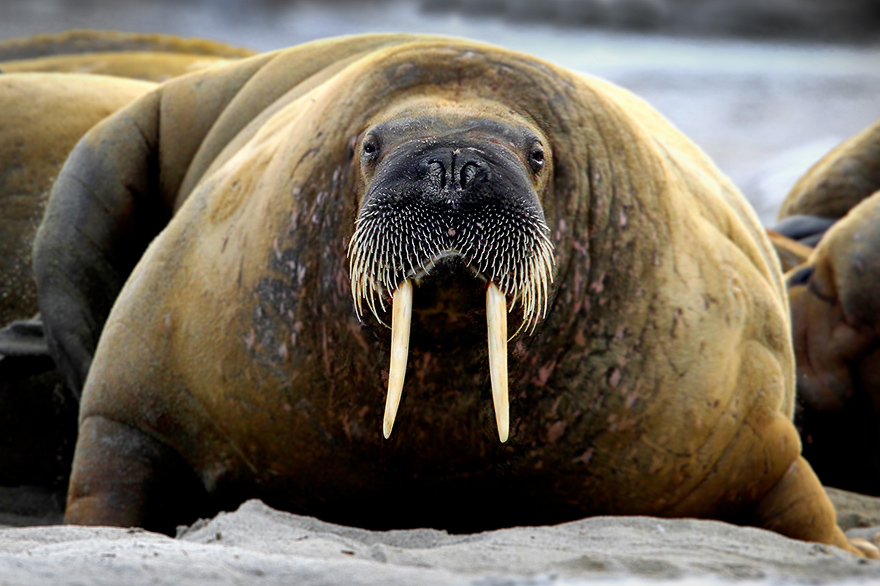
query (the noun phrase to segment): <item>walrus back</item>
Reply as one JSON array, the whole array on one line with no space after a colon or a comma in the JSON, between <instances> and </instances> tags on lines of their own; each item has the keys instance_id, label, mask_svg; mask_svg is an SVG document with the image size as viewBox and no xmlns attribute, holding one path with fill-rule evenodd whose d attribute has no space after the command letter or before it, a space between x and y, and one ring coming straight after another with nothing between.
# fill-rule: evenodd
<instances>
[{"instance_id":1,"label":"walrus back","mask_svg":"<svg viewBox=\"0 0 880 586\"><path fill-rule=\"evenodd\" d=\"M20 38L6 39L0 43L0 61L19 61L61 55L97 53L146 52L177 53L232 58L248 57L254 54L252 50L203 39L186 39L172 35L135 33L117 31L81 30L73 30L58 34L44 34Z\"/></svg>"}]
</instances>

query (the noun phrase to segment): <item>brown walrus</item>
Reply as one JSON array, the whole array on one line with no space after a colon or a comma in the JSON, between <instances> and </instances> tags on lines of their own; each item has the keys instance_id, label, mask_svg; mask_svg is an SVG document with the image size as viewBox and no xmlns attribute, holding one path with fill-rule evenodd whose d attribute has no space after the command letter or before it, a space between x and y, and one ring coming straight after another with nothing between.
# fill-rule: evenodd
<instances>
[{"instance_id":1,"label":"brown walrus","mask_svg":"<svg viewBox=\"0 0 880 586\"><path fill-rule=\"evenodd\" d=\"M798 368L797 386L804 450L824 481L834 486L868 494L880 495L880 331L880 191L860 203L828 231L806 262L788 274L794 342ZM854 445L859 446L858 451L845 448Z\"/></svg>"},{"instance_id":2,"label":"brown walrus","mask_svg":"<svg viewBox=\"0 0 880 586\"><path fill-rule=\"evenodd\" d=\"M28 320L37 312L36 289L31 272L31 247L53 181L73 146L94 124L153 88L155 84L115 78L122 77L160 80L253 54L249 51L209 41L180 38L168 35L152 35L106 31L74 31L58 35L42 35L0 42L0 154L0 267L0 380L10 381L21 373L10 371L11 363L24 364L11 358L40 353L39 322L9 325L16 320ZM114 75L88 75L84 72Z\"/></svg>"},{"instance_id":3,"label":"brown walrus","mask_svg":"<svg viewBox=\"0 0 880 586\"><path fill-rule=\"evenodd\" d=\"M76 401L67 393L50 357L39 320L32 320L38 310L36 289L31 266L31 248L53 182L72 147L95 123L154 88L156 84L103 76L40 74L2 74L0 78L0 245L0 486L36 485L57 487L62 493L66 486L76 434Z\"/></svg>"},{"instance_id":4,"label":"brown walrus","mask_svg":"<svg viewBox=\"0 0 880 586\"><path fill-rule=\"evenodd\" d=\"M161 531L253 496L284 509L366 527L434 526L459 531L562 521L601 513L725 518L856 551L836 525L834 509L801 452L792 418L794 375L787 303L779 267L762 228L743 197L704 155L646 104L620 88L517 53L473 42L415 35L369 35L319 41L170 81L96 127L75 149L58 179L35 249L41 309L67 360L87 375L66 522L143 526ZM120 286L93 359L87 350ZM507 367L506 329L515 334Z\"/></svg>"},{"instance_id":5,"label":"brown walrus","mask_svg":"<svg viewBox=\"0 0 880 586\"><path fill-rule=\"evenodd\" d=\"M842 218L861 201L880 189L880 124L880 119L875 124L842 143L819 161L794 185L781 205L778 216L780 220L799 215L805 215L836 219Z\"/></svg>"},{"instance_id":6,"label":"brown walrus","mask_svg":"<svg viewBox=\"0 0 880 586\"><path fill-rule=\"evenodd\" d=\"M787 275L792 317L793 338L797 365L798 422L804 445L804 453L825 484L867 494L880 495L880 254L880 190L857 205L827 232L804 264L791 270Z\"/></svg>"},{"instance_id":7,"label":"brown walrus","mask_svg":"<svg viewBox=\"0 0 880 586\"><path fill-rule=\"evenodd\" d=\"M96 123L155 87L152 83L103 76L43 74L5 74L0 77L0 157L0 247L0 325L34 315L37 311L36 288L31 275L30 256L34 236L54 178L77 141Z\"/></svg>"},{"instance_id":8,"label":"brown walrus","mask_svg":"<svg viewBox=\"0 0 880 586\"><path fill-rule=\"evenodd\" d=\"M31 269L31 248L53 182L72 147L97 122L155 87L154 83L81 73L87 71L136 78L163 79L196 69L228 62L251 52L208 41L186 40L166 35L147 35L101 31L78 31L57 35L43 35L0 42L0 241L0 486L40 485L65 492L76 433L77 402L66 391L50 357L39 318L33 319L37 311L36 288Z\"/></svg>"},{"instance_id":9,"label":"brown walrus","mask_svg":"<svg viewBox=\"0 0 880 586\"><path fill-rule=\"evenodd\" d=\"M39 35L0 42L0 70L6 73L43 72L87 73L117 76L159 82L200 69L227 63L232 60L253 55L253 51L203 39L185 39L170 35L133 33L109 31L76 30L56 35Z\"/></svg>"},{"instance_id":10,"label":"brown walrus","mask_svg":"<svg viewBox=\"0 0 880 586\"><path fill-rule=\"evenodd\" d=\"M880 235L877 228L877 191L880 187L880 121L839 145L819 161L793 187L779 211L780 222L773 228L792 239L770 236L787 272L797 367L796 422L801 431L805 456L826 485L880 496L880 410L874 408L875 397L880 396L880 361L875 353L878 342L877 321L870 312L879 275L870 256L880 249ZM817 247L810 250L800 244Z\"/></svg>"}]
</instances>

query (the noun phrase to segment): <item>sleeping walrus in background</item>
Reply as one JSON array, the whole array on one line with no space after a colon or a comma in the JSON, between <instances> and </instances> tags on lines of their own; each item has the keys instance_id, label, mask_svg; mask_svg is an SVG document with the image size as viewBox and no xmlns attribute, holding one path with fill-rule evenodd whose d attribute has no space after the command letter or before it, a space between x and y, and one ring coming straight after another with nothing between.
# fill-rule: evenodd
<instances>
[{"instance_id":1,"label":"sleeping walrus in background","mask_svg":"<svg viewBox=\"0 0 880 586\"><path fill-rule=\"evenodd\" d=\"M880 191L860 203L828 231L805 263L788 274L794 345L797 361L798 418L804 443L804 452L825 483L835 487L880 496Z\"/></svg>"},{"instance_id":2,"label":"sleeping walrus in background","mask_svg":"<svg viewBox=\"0 0 880 586\"><path fill-rule=\"evenodd\" d=\"M105 31L75 31L58 35L42 35L0 42L0 151L0 327L0 380L11 380L52 365L48 360L36 363L31 359L46 352L39 321L10 325L17 320L29 320L37 312L36 289L31 270L31 248L52 184L69 152L80 138L99 121L153 88L154 84L119 77L159 80L229 62L235 58L254 54L249 51L214 42L163 35L151 35Z\"/></svg>"},{"instance_id":3,"label":"sleeping walrus in background","mask_svg":"<svg viewBox=\"0 0 880 586\"><path fill-rule=\"evenodd\" d=\"M154 88L155 84L113 77L71 74L2 74L0 78L0 486L49 485L61 490L66 486L76 434L77 402L67 393L50 357L39 319L33 319L38 310L36 284L32 274L31 252L35 235L48 199L52 183L73 146L97 122Z\"/></svg>"},{"instance_id":4,"label":"sleeping walrus in background","mask_svg":"<svg viewBox=\"0 0 880 586\"><path fill-rule=\"evenodd\" d=\"M843 142L814 165L793 187L782 204L778 216L781 221L793 216L805 215L836 219L842 218L861 201L880 189L880 119L874 124L857 135Z\"/></svg>"},{"instance_id":5,"label":"sleeping walrus in background","mask_svg":"<svg viewBox=\"0 0 880 586\"><path fill-rule=\"evenodd\" d=\"M0 42L0 70L6 73L39 72L102 74L159 82L190 72L227 63L232 60L253 55L254 51L202 39L185 39L170 35L132 33L109 31L77 30L55 35L39 35Z\"/></svg>"},{"instance_id":6,"label":"sleeping walrus in background","mask_svg":"<svg viewBox=\"0 0 880 586\"><path fill-rule=\"evenodd\" d=\"M0 42L0 124L0 486L41 485L66 486L76 433L76 400L68 396L49 356L40 320L33 318L39 309L30 260L33 241L54 180L72 147L97 122L154 88L156 84L104 75L88 75L71 71L99 71L125 77L165 78L193 69L229 62L233 56L247 52L217 43L182 39L165 35L81 31L59 35L46 35ZM212 51L224 58L207 55Z\"/></svg>"},{"instance_id":7,"label":"sleeping walrus in background","mask_svg":"<svg viewBox=\"0 0 880 586\"><path fill-rule=\"evenodd\" d=\"M880 263L880 121L839 146L817 163L791 190L780 212L782 231L797 239L821 237L815 249L787 275L797 369L797 420L804 444L804 453L826 485L880 496L880 320ZM819 226L810 236L809 224ZM815 224L824 220L827 226Z\"/></svg>"},{"instance_id":8,"label":"sleeping walrus in background","mask_svg":"<svg viewBox=\"0 0 880 586\"><path fill-rule=\"evenodd\" d=\"M742 196L703 154L642 101L619 88L498 47L428 36L368 35L314 42L170 81L97 126L77 146L56 183L35 250L41 309L62 364L86 381L66 518L71 523L138 525L163 531L255 496L277 507L344 523L377 528L430 526L462 531L558 522L601 513L720 518L857 551L839 530L828 498L801 452L792 419L794 375L787 302L777 260L759 223Z\"/></svg>"},{"instance_id":9,"label":"sleeping walrus in background","mask_svg":"<svg viewBox=\"0 0 880 586\"><path fill-rule=\"evenodd\" d=\"M880 189L880 119L875 124L840 144L809 169L807 173L799 179L789 192L782 204L778 215L779 221L771 230L809 247L815 246L830 227L864 199ZM775 240L777 250L784 263L791 246Z\"/></svg>"},{"instance_id":10,"label":"sleeping walrus in background","mask_svg":"<svg viewBox=\"0 0 880 586\"><path fill-rule=\"evenodd\" d=\"M154 88L155 84L139 81L101 76L70 74L2 74L0 80L0 201L0 327L14 319L29 318L37 312L36 290L31 271L31 248L53 181L70 151L81 137L97 122Z\"/></svg>"}]
</instances>

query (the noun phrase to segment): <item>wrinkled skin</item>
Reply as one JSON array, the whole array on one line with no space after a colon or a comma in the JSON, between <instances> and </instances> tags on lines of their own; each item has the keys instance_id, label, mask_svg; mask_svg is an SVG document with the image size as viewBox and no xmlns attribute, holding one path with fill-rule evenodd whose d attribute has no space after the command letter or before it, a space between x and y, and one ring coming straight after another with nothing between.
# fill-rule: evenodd
<instances>
[{"instance_id":1,"label":"wrinkled skin","mask_svg":"<svg viewBox=\"0 0 880 586\"><path fill-rule=\"evenodd\" d=\"M763 526L794 537L853 549L836 526L831 504L805 460L792 421L794 374L787 305L777 259L746 201L704 155L648 106L622 89L515 53L464 41L405 35L379 35L327 40L261 56L170 82L97 127L77 147L58 181L36 249L37 256L64 254L68 275L102 262L113 271L74 290L54 284L52 267L39 265L41 307L54 333L74 332L58 346L69 357L88 356L89 325L106 318L88 304L96 295L116 299L88 372L66 518L68 522L137 525L164 530L253 496L294 512L370 527L436 526L463 532L528 523L552 523L599 513L710 517ZM429 314L448 303L462 308L473 285L462 276L416 287L412 341L402 403L391 439L382 439L383 388L388 375L389 333L371 314L358 321L349 280L347 249L369 180L360 163L364 132L382 122L414 114L466 126L469 119L501 119L546 139L546 175L527 175L549 225L555 264L546 317L510 343L511 434L507 444L497 441L486 366L485 317L478 306L458 327L455 343L427 341L435 334ZM70 245L84 234L125 255L107 259ZM154 240L139 219L158 220L173 217ZM52 307L77 307L80 314L52 315ZM65 211L84 218L79 226L64 225Z\"/></svg>"},{"instance_id":2,"label":"wrinkled skin","mask_svg":"<svg viewBox=\"0 0 880 586\"><path fill-rule=\"evenodd\" d=\"M880 191L855 207L827 233L805 263L789 272L787 276L792 315L793 338L797 364L798 418L804 444L804 453L825 484L868 494L880 495L880 317L880 263L877 253L880 248Z\"/></svg>"}]
</instances>

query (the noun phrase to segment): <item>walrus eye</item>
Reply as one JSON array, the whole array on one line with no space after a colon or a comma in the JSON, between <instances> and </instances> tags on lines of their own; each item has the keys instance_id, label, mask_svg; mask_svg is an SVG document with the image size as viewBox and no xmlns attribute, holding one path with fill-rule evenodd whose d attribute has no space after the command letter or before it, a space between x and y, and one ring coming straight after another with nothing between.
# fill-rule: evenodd
<instances>
[{"instance_id":1,"label":"walrus eye","mask_svg":"<svg viewBox=\"0 0 880 586\"><path fill-rule=\"evenodd\" d=\"M363 157L365 160L369 160L373 158L379 149L378 145L375 140L371 137L367 137L364 141L362 147Z\"/></svg>"},{"instance_id":2,"label":"walrus eye","mask_svg":"<svg viewBox=\"0 0 880 586\"><path fill-rule=\"evenodd\" d=\"M814 272L814 266L807 266L798 270L790 276L787 283L788 287L793 287L807 284Z\"/></svg>"},{"instance_id":3,"label":"walrus eye","mask_svg":"<svg viewBox=\"0 0 880 586\"><path fill-rule=\"evenodd\" d=\"M544 165L544 152L543 147L539 144L537 144L532 147L529 157L530 165L532 169L536 173L542 169Z\"/></svg>"}]
</instances>

